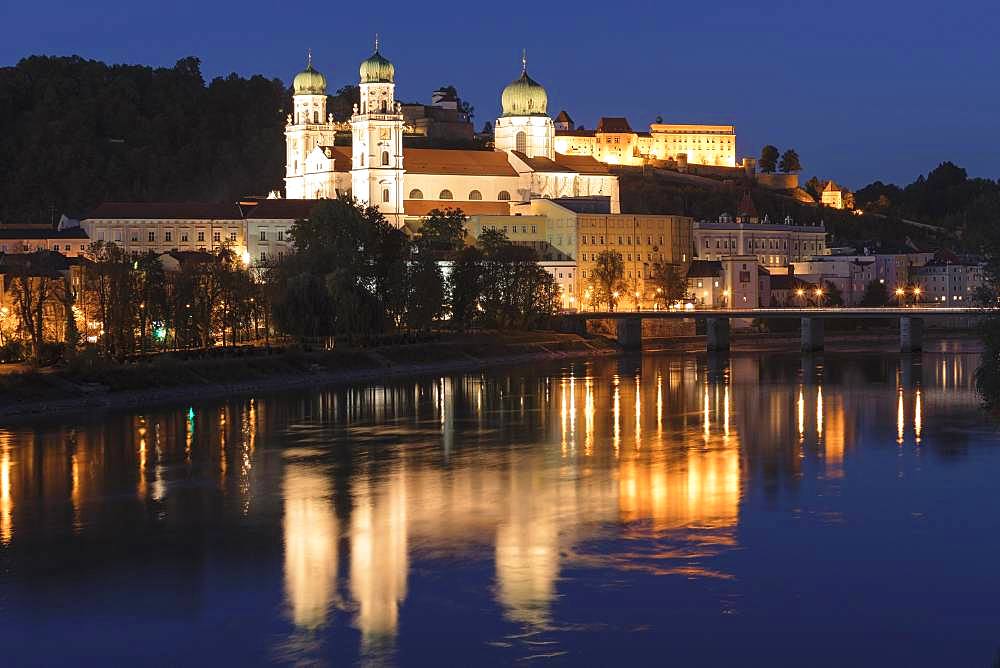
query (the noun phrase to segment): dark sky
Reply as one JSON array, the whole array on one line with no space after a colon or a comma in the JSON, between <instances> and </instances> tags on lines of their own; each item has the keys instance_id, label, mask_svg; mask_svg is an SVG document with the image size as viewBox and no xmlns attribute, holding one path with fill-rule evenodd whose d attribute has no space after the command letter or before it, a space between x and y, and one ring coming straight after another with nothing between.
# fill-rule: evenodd
<instances>
[{"instance_id":1,"label":"dark sky","mask_svg":"<svg viewBox=\"0 0 1000 668\"><path fill-rule=\"evenodd\" d=\"M1000 178L1000 89L997 70L1000 59L1000 4L993 0L955 0L935 3L870 0L659 2L436 2L432 3L208 1L174 0L167 2L49 0L45 2L4 2L0 12L0 65L13 64L28 54L75 54L99 60L169 66L185 55L199 56L205 76L261 73L288 81L303 64L308 46L333 88L358 81L357 64L371 52L373 33L380 33L384 54L395 63L399 98L428 101L432 89L451 82L476 108L476 126L498 115L500 89L519 74L521 48L527 48L530 74L547 87L552 116L565 107L577 122L592 127L601 115L624 115L639 129L661 114L667 122L715 122L736 124L739 155L757 155L764 143L797 148L808 175L833 178L855 187L877 179L905 184L944 160L953 160L977 176Z\"/></svg>"}]
</instances>

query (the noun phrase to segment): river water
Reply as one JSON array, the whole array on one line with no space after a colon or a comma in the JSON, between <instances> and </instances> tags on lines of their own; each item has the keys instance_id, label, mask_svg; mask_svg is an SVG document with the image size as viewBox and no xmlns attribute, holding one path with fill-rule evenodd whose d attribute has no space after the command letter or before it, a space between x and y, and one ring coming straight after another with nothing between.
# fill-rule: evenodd
<instances>
[{"instance_id":1,"label":"river water","mask_svg":"<svg viewBox=\"0 0 1000 668\"><path fill-rule=\"evenodd\" d=\"M917 357L857 350L819 355L734 353L728 358L676 353L561 363L163 408L0 427L0 652L4 665L225 665L294 664L551 665L990 666L1000 645L1000 437L981 409L972 384L978 355L940 344Z\"/></svg>"}]
</instances>

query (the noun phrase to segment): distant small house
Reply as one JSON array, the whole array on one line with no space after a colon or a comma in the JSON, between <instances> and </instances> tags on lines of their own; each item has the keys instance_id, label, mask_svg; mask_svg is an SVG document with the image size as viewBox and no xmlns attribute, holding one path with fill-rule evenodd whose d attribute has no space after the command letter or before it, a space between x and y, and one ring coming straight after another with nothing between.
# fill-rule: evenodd
<instances>
[{"instance_id":1,"label":"distant small house","mask_svg":"<svg viewBox=\"0 0 1000 668\"><path fill-rule=\"evenodd\" d=\"M821 201L823 205L842 210L845 209L853 210L855 207L854 194L849 190L838 185L834 181L829 180L821 193Z\"/></svg>"}]
</instances>

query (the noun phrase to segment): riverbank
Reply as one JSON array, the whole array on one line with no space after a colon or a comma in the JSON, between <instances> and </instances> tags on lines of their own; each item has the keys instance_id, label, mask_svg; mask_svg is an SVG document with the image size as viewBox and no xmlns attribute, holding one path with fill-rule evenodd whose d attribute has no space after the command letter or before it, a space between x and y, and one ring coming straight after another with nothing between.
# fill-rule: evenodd
<instances>
[{"instance_id":1,"label":"riverbank","mask_svg":"<svg viewBox=\"0 0 1000 668\"><path fill-rule=\"evenodd\" d=\"M212 359L181 360L161 357L142 363L106 365L83 372L57 369L0 374L0 420L24 420L108 410L134 409L271 392L315 388L346 383L367 382L432 373L472 371L492 367L619 355L623 351L606 338L549 332L451 334L429 343L312 352L290 351ZM832 334L827 336L827 352L892 352L898 335L886 332ZM798 351L798 337L786 333L760 334L739 333L733 336L733 352ZM644 341L645 352L701 353L705 345L703 335ZM948 352L959 342L966 349L977 346L980 340L969 332L932 332L926 343L926 351Z\"/></svg>"},{"instance_id":2,"label":"riverbank","mask_svg":"<svg viewBox=\"0 0 1000 668\"><path fill-rule=\"evenodd\" d=\"M57 369L0 375L0 419L34 419L56 415L133 408L278 391L313 388L344 383L375 381L396 377L482 369L494 366L544 362L563 359L617 355L621 351L605 339L550 332L451 334L431 343L314 352L282 351L269 355L238 356L219 359L182 360L158 358L142 363L107 365L82 372Z\"/></svg>"}]
</instances>

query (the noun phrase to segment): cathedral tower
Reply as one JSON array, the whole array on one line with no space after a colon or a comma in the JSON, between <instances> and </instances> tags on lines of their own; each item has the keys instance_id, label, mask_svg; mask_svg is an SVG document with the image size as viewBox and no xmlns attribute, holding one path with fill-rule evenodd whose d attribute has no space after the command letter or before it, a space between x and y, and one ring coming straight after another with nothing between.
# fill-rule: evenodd
<instances>
[{"instance_id":1,"label":"cathedral tower","mask_svg":"<svg viewBox=\"0 0 1000 668\"><path fill-rule=\"evenodd\" d=\"M391 223L400 225L403 211L403 155L402 140L404 119L401 108L394 95L394 66L380 54L377 37L374 54L360 64L360 101L351 120L352 132L352 189L354 197L366 204L376 205Z\"/></svg>"},{"instance_id":2,"label":"cathedral tower","mask_svg":"<svg viewBox=\"0 0 1000 668\"><path fill-rule=\"evenodd\" d=\"M295 199L312 198L316 193L305 193L306 158L316 145L333 145L335 134L331 119L327 114L326 80L323 74L313 69L311 49L307 57L307 67L295 76L293 84L293 112L288 115L285 132L286 144L286 197Z\"/></svg>"},{"instance_id":3,"label":"cathedral tower","mask_svg":"<svg viewBox=\"0 0 1000 668\"><path fill-rule=\"evenodd\" d=\"M553 121L547 114L547 93L541 85L528 76L526 66L526 55L522 54L522 75L503 89L502 96L502 116L496 120L494 130L495 134L494 143L496 149L506 151L517 151L525 154L529 157L542 157L553 159L555 155L554 144L555 131Z\"/></svg>"}]
</instances>

